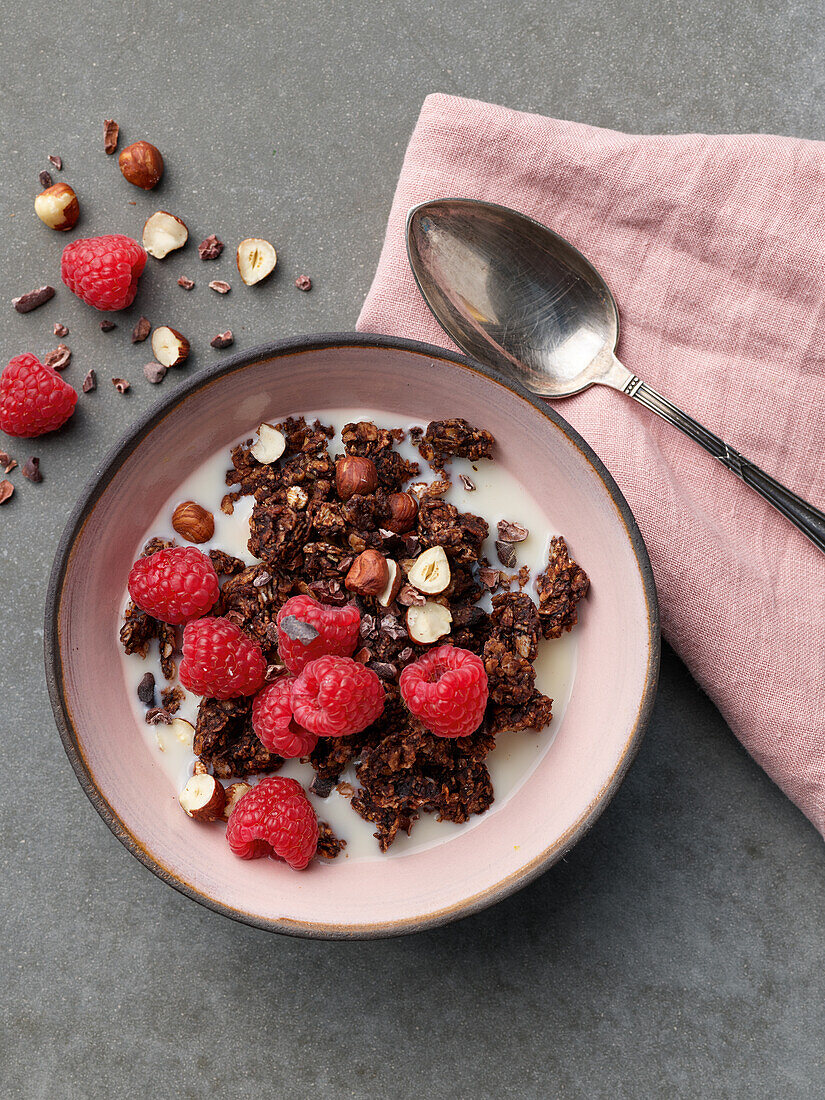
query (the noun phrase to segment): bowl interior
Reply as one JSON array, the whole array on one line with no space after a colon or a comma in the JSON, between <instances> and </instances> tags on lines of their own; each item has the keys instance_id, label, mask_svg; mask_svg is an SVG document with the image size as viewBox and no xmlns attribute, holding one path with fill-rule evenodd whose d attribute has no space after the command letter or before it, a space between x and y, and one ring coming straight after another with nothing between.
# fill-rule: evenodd
<instances>
[{"instance_id":1,"label":"bowl interior","mask_svg":"<svg viewBox=\"0 0 825 1100\"><path fill-rule=\"evenodd\" d=\"M89 796L117 835L155 872L204 903L251 923L305 935L364 936L415 930L478 909L523 884L570 847L605 805L632 757L651 704L658 661L657 611L647 556L619 492L575 433L526 394L519 394L457 357L401 342L360 337L307 343L254 353L193 382L124 443L99 472L78 518L70 524L56 563L47 625L50 689L68 753ZM498 442L498 459L555 519L573 554L591 576L591 593L581 608L576 681L562 726L533 774L505 805L447 843L395 859L316 866L299 875L272 860L239 861L230 854L220 828L196 826L181 813L175 793L136 732L122 674L117 641L118 615L133 551L160 504L204 459L259 423L292 413L340 405L373 407L421 420L460 415L492 431Z\"/></svg>"}]
</instances>

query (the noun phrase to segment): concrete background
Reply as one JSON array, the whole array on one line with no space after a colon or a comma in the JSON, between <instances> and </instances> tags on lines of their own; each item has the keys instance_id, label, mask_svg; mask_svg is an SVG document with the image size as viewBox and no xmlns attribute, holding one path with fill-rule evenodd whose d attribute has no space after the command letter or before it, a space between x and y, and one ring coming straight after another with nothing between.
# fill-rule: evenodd
<instances>
[{"instance_id":1,"label":"concrete background","mask_svg":"<svg viewBox=\"0 0 825 1100\"><path fill-rule=\"evenodd\" d=\"M812 0L649 3L596 0L386 0L382 3L99 2L41 2L5 8L0 93L4 142L0 160L1 302L48 281L59 288L54 302L27 317L2 309L2 357L53 347L52 322L66 322L75 358L66 376L77 385L90 365L101 379L68 431L33 445L0 441L20 462L38 453L46 480L33 486L13 472L17 495L0 513L0 712L10 780L0 804L0 1095L32 1098L219 1097L796 1097L823 1096L825 871L818 835L747 757L667 648L655 716L637 762L608 812L563 863L499 907L447 928L398 941L329 944L293 941L234 924L181 897L147 872L115 841L82 794L57 739L43 681L41 620L46 577L65 516L96 462L122 431L160 396L140 375L149 351L129 344L134 308L109 335L59 283L60 239L35 220L31 205L47 154L59 152L83 207L82 233L138 233L146 214L161 206L185 216L195 242L213 231L227 242L259 234L274 240L282 263L275 280L254 294L233 279L231 251L207 269L189 246L143 282L139 311L183 328L194 340L188 373L217 358L207 339L230 326L238 348L295 333L352 328L370 280L404 147L425 93L441 90L587 122L639 131L771 131L822 137L825 10ZM168 173L158 191L147 196L127 186L100 146L103 116L117 118L126 142L146 137L165 153ZM225 299L205 288L217 276L237 284ZM132 379L131 395L120 397L107 380L114 374ZM182 271L199 281L189 296L174 285ZM308 296L291 287L301 272L316 282Z\"/></svg>"}]
</instances>

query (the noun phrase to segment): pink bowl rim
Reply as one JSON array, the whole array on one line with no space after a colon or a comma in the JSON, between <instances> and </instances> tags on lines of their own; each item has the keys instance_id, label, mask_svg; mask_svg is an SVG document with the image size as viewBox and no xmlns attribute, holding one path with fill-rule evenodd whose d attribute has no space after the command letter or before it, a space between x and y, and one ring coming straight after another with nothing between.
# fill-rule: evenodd
<instances>
[{"instance_id":1,"label":"pink bowl rim","mask_svg":"<svg viewBox=\"0 0 825 1100\"><path fill-rule=\"evenodd\" d=\"M48 585L45 608L44 651L46 681L59 736L82 789L111 832L150 871L184 895L233 920L273 932L314 939L369 939L406 935L442 925L483 910L523 888L558 861L589 831L616 793L638 751L654 704L660 665L661 637L657 592L648 553L634 516L611 474L581 435L545 402L499 372L468 357L428 343L377 334L342 332L301 336L275 341L237 353L216 364L203 368L141 416L113 446L93 472L68 519L57 548ZM362 347L405 351L447 361L497 383L534 408L567 437L597 474L620 514L642 577L648 624L648 660L644 684L633 728L612 776L588 810L571 829L528 864L477 894L444 910L389 923L347 926L267 919L240 912L193 888L165 867L134 837L109 801L99 791L86 764L63 688L63 659L58 626L60 602L73 546L89 514L123 463L149 433L181 400L221 377L263 360L305 352L346 347Z\"/></svg>"}]
</instances>

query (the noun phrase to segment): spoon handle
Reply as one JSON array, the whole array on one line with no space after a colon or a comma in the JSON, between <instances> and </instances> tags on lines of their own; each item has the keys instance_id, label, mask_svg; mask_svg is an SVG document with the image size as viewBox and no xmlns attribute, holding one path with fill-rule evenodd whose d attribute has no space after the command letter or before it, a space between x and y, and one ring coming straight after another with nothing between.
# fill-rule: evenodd
<instances>
[{"instance_id":1,"label":"spoon handle","mask_svg":"<svg viewBox=\"0 0 825 1100\"><path fill-rule=\"evenodd\" d=\"M634 375L623 389L625 393L684 432L769 502L811 540L821 551L825 552L825 514L783 485L661 395L647 384Z\"/></svg>"}]
</instances>

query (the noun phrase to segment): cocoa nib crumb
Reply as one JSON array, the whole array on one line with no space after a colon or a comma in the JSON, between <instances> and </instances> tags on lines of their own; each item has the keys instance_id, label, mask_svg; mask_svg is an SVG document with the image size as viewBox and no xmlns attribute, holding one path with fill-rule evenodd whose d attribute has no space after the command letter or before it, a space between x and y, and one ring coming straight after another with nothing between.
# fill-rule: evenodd
<instances>
[{"instance_id":1,"label":"cocoa nib crumb","mask_svg":"<svg viewBox=\"0 0 825 1100\"><path fill-rule=\"evenodd\" d=\"M161 707L155 707L148 709L145 715L145 722L150 725L165 724L172 724L173 720L172 714L167 710Z\"/></svg>"},{"instance_id":2,"label":"cocoa nib crumb","mask_svg":"<svg viewBox=\"0 0 825 1100\"><path fill-rule=\"evenodd\" d=\"M210 342L210 346L217 349L223 349L233 344L234 338L231 330L226 330L225 332L217 334Z\"/></svg>"},{"instance_id":3,"label":"cocoa nib crumb","mask_svg":"<svg viewBox=\"0 0 825 1100\"><path fill-rule=\"evenodd\" d=\"M55 294L55 290L53 287L46 285L35 290L24 294L16 298L12 299L12 305L15 310L20 313L27 313L41 306L51 299Z\"/></svg>"},{"instance_id":4,"label":"cocoa nib crumb","mask_svg":"<svg viewBox=\"0 0 825 1100\"><path fill-rule=\"evenodd\" d=\"M307 292L312 289L312 283L310 278L304 274L295 279L295 287L302 291Z\"/></svg>"},{"instance_id":5,"label":"cocoa nib crumb","mask_svg":"<svg viewBox=\"0 0 825 1100\"><path fill-rule=\"evenodd\" d=\"M330 860L336 858L347 843L344 839L337 837L329 824L323 821L318 821L318 839L316 851L316 856L322 859Z\"/></svg>"},{"instance_id":6,"label":"cocoa nib crumb","mask_svg":"<svg viewBox=\"0 0 825 1100\"><path fill-rule=\"evenodd\" d=\"M47 189L53 185L53 180L51 174L46 170L44 170L39 173L39 181L42 188Z\"/></svg>"},{"instance_id":7,"label":"cocoa nib crumb","mask_svg":"<svg viewBox=\"0 0 825 1100\"><path fill-rule=\"evenodd\" d=\"M319 632L316 628L294 616L290 615L283 618L279 625L281 630L291 639L298 641L304 645L308 645L318 637Z\"/></svg>"},{"instance_id":8,"label":"cocoa nib crumb","mask_svg":"<svg viewBox=\"0 0 825 1100\"><path fill-rule=\"evenodd\" d=\"M63 166L62 157L55 155L49 155L47 159L57 171L61 171Z\"/></svg>"},{"instance_id":9,"label":"cocoa nib crumb","mask_svg":"<svg viewBox=\"0 0 825 1100\"><path fill-rule=\"evenodd\" d=\"M99 326L102 332L109 332L113 330L117 327L116 323L110 320L104 320L99 323Z\"/></svg>"},{"instance_id":10,"label":"cocoa nib crumb","mask_svg":"<svg viewBox=\"0 0 825 1100\"><path fill-rule=\"evenodd\" d=\"M149 707L154 707L155 703L155 680L154 675L150 672L146 672L137 687L137 696L140 702Z\"/></svg>"},{"instance_id":11,"label":"cocoa nib crumb","mask_svg":"<svg viewBox=\"0 0 825 1100\"><path fill-rule=\"evenodd\" d=\"M54 322L53 331L54 336L62 338L69 334L69 328L60 322Z\"/></svg>"},{"instance_id":12,"label":"cocoa nib crumb","mask_svg":"<svg viewBox=\"0 0 825 1100\"><path fill-rule=\"evenodd\" d=\"M222 280L213 280L208 283L209 288L218 293L224 295L228 293L231 289L231 285L227 282Z\"/></svg>"},{"instance_id":13,"label":"cocoa nib crumb","mask_svg":"<svg viewBox=\"0 0 825 1100\"><path fill-rule=\"evenodd\" d=\"M181 274L177 281L179 286L188 291L192 290L195 285L195 281Z\"/></svg>"},{"instance_id":14,"label":"cocoa nib crumb","mask_svg":"<svg viewBox=\"0 0 825 1100\"><path fill-rule=\"evenodd\" d=\"M10 459L4 468L4 472L7 474L13 471L18 465L17 461L13 459Z\"/></svg>"},{"instance_id":15,"label":"cocoa nib crumb","mask_svg":"<svg viewBox=\"0 0 825 1100\"><path fill-rule=\"evenodd\" d=\"M130 384L126 379L114 377L111 380L118 393L122 395L126 393L130 390Z\"/></svg>"},{"instance_id":16,"label":"cocoa nib crumb","mask_svg":"<svg viewBox=\"0 0 825 1100\"><path fill-rule=\"evenodd\" d=\"M213 260L219 257L224 247L223 243L218 239L216 235L212 234L201 242L197 249L201 260Z\"/></svg>"},{"instance_id":17,"label":"cocoa nib crumb","mask_svg":"<svg viewBox=\"0 0 825 1100\"><path fill-rule=\"evenodd\" d=\"M12 460L10 455L4 451L0 450L0 466L7 466Z\"/></svg>"},{"instance_id":18,"label":"cocoa nib crumb","mask_svg":"<svg viewBox=\"0 0 825 1100\"><path fill-rule=\"evenodd\" d=\"M5 479L0 480L0 505L6 503L12 496L14 492L14 486L9 480Z\"/></svg>"},{"instance_id":19,"label":"cocoa nib crumb","mask_svg":"<svg viewBox=\"0 0 825 1100\"><path fill-rule=\"evenodd\" d=\"M119 126L113 119L104 119L104 152L108 155L113 154L117 149L119 137Z\"/></svg>"},{"instance_id":20,"label":"cocoa nib crumb","mask_svg":"<svg viewBox=\"0 0 825 1100\"><path fill-rule=\"evenodd\" d=\"M132 333L131 342L136 343L145 341L151 332L151 324L145 316L141 316L135 326Z\"/></svg>"},{"instance_id":21,"label":"cocoa nib crumb","mask_svg":"<svg viewBox=\"0 0 825 1100\"><path fill-rule=\"evenodd\" d=\"M85 393L89 393L97 389L97 385L96 372L91 368L87 373L82 384L82 391Z\"/></svg>"},{"instance_id":22,"label":"cocoa nib crumb","mask_svg":"<svg viewBox=\"0 0 825 1100\"><path fill-rule=\"evenodd\" d=\"M510 569L515 568L517 561L517 554L514 546L511 542L497 541L495 543L496 553L501 564Z\"/></svg>"},{"instance_id":23,"label":"cocoa nib crumb","mask_svg":"<svg viewBox=\"0 0 825 1100\"><path fill-rule=\"evenodd\" d=\"M520 524L503 520L497 523L499 540L510 543L518 543L527 539L529 535L529 530Z\"/></svg>"},{"instance_id":24,"label":"cocoa nib crumb","mask_svg":"<svg viewBox=\"0 0 825 1100\"><path fill-rule=\"evenodd\" d=\"M65 369L71 360L72 352L66 345L61 343L52 351L47 354L43 360L44 365L49 366L58 371Z\"/></svg>"},{"instance_id":25,"label":"cocoa nib crumb","mask_svg":"<svg viewBox=\"0 0 825 1100\"><path fill-rule=\"evenodd\" d=\"M418 448L423 458L430 463L442 464L445 459L454 456L463 457L473 462L491 458L495 439L487 430L473 428L464 418L454 418L441 421L432 421L428 426Z\"/></svg>"},{"instance_id":26,"label":"cocoa nib crumb","mask_svg":"<svg viewBox=\"0 0 825 1100\"><path fill-rule=\"evenodd\" d=\"M545 639L558 638L565 631L569 631L577 621L577 603L587 594L590 582L584 570L570 558L565 540L561 537L551 539L548 565L545 571L536 577L535 585L539 596L538 607L543 635Z\"/></svg>"},{"instance_id":27,"label":"cocoa nib crumb","mask_svg":"<svg viewBox=\"0 0 825 1100\"><path fill-rule=\"evenodd\" d=\"M465 491L470 492L476 490L476 486L474 482L465 474L460 474L460 479Z\"/></svg>"},{"instance_id":28,"label":"cocoa nib crumb","mask_svg":"<svg viewBox=\"0 0 825 1100\"><path fill-rule=\"evenodd\" d=\"M178 710L185 696L184 691L180 688L176 686L165 688L161 690L161 699L163 707L169 714L175 714Z\"/></svg>"},{"instance_id":29,"label":"cocoa nib crumb","mask_svg":"<svg viewBox=\"0 0 825 1100\"><path fill-rule=\"evenodd\" d=\"M32 455L22 468L22 475L30 481L34 483L39 483L43 481L43 476L40 470L40 459Z\"/></svg>"},{"instance_id":30,"label":"cocoa nib crumb","mask_svg":"<svg viewBox=\"0 0 825 1100\"><path fill-rule=\"evenodd\" d=\"M163 379L167 372L167 368L163 365L155 361L152 361L144 365L143 372L145 377L151 384L159 384Z\"/></svg>"}]
</instances>

